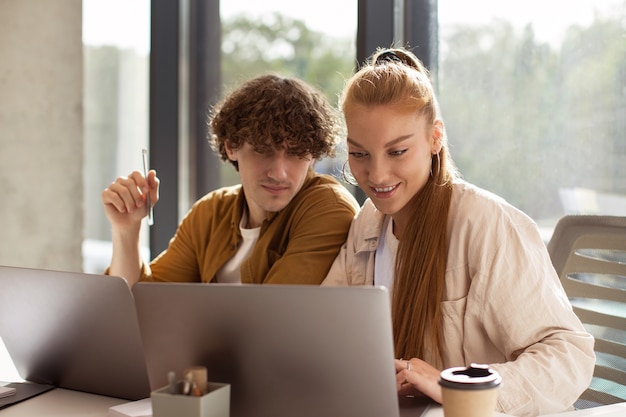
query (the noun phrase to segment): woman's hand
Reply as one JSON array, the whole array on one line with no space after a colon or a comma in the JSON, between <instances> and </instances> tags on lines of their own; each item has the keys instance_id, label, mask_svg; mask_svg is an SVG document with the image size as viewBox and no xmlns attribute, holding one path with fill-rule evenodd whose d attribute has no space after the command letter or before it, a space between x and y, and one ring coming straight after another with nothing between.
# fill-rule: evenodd
<instances>
[{"instance_id":1,"label":"woman's hand","mask_svg":"<svg viewBox=\"0 0 626 417\"><path fill-rule=\"evenodd\" d=\"M438 403L442 403L442 395L441 388L438 383L440 375L440 371L422 360L415 358L410 360L396 359L395 362L397 390L400 395L412 395L417 396L426 395Z\"/></svg>"}]
</instances>

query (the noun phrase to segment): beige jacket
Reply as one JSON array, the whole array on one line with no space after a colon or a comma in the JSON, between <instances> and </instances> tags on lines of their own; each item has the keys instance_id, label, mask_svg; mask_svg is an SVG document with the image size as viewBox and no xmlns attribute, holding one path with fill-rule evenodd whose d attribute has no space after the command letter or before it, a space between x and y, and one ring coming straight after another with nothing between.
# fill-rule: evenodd
<instances>
[{"instance_id":1,"label":"beige jacket","mask_svg":"<svg viewBox=\"0 0 626 417\"><path fill-rule=\"evenodd\" d=\"M532 416L563 411L569 408L590 382L595 361L593 337L587 333L574 313L561 285L535 223L527 216L498 197L459 180L454 186L448 222L449 253L447 263L445 292L442 304L445 349L443 368L487 362L502 375L503 382L498 401L498 411L517 416ZM373 285L375 252L385 216L368 200L354 220L348 236L323 285ZM432 365L432 358L423 358Z\"/></svg>"}]
</instances>

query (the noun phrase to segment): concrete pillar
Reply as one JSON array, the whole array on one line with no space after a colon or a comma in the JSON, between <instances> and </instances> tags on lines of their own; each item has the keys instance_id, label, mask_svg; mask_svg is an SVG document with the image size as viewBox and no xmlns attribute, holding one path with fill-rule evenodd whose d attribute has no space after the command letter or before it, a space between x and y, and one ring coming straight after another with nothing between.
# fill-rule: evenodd
<instances>
[{"instance_id":1,"label":"concrete pillar","mask_svg":"<svg viewBox=\"0 0 626 417\"><path fill-rule=\"evenodd\" d=\"M6 265L74 271L82 270L81 247L83 236L83 123L82 0L0 0L0 265Z\"/></svg>"}]
</instances>

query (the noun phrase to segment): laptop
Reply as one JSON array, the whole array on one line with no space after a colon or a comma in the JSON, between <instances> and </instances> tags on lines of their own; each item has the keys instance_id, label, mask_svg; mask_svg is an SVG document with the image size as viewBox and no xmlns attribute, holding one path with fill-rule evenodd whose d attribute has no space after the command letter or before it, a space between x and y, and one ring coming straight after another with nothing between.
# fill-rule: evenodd
<instances>
[{"instance_id":1,"label":"laptop","mask_svg":"<svg viewBox=\"0 0 626 417\"><path fill-rule=\"evenodd\" d=\"M150 387L133 297L125 281L120 277L24 268L0 266L0 336L20 376L28 382L132 400L150 397Z\"/></svg>"},{"instance_id":2,"label":"laptop","mask_svg":"<svg viewBox=\"0 0 626 417\"><path fill-rule=\"evenodd\" d=\"M361 417L396 417L400 415L399 400L396 389L389 292L384 287L336 287L269 285L243 285L176 283L139 283L133 287L140 327L144 343L149 376L153 388L168 385L167 372L174 371L180 379L185 368L199 365L207 368L209 381L231 384L231 417L318 417L322 416ZM413 402L404 401L411 416L421 416L431 401L420 400Z\"/></svg>"}]
</instances>

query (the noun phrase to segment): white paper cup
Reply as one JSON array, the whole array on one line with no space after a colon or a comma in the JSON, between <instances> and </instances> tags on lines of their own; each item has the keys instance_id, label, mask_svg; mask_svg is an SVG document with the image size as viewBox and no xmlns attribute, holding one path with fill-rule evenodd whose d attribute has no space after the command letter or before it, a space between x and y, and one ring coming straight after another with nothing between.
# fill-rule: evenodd
<instances>
[{"instance_id":1,"label":"white paper cup","mask_svg":"<svg viewBox=\"0 0 626 417\"><path fill-rule=\"evenodd\" d=\"M494 370L485 365L473 364L469 367L456 367L447 369L441 372L439 383L442 388L442 404L445 417L490 417L494 415L500 386L502 381L500 375Z\"/></svg>"}]
</instances>

